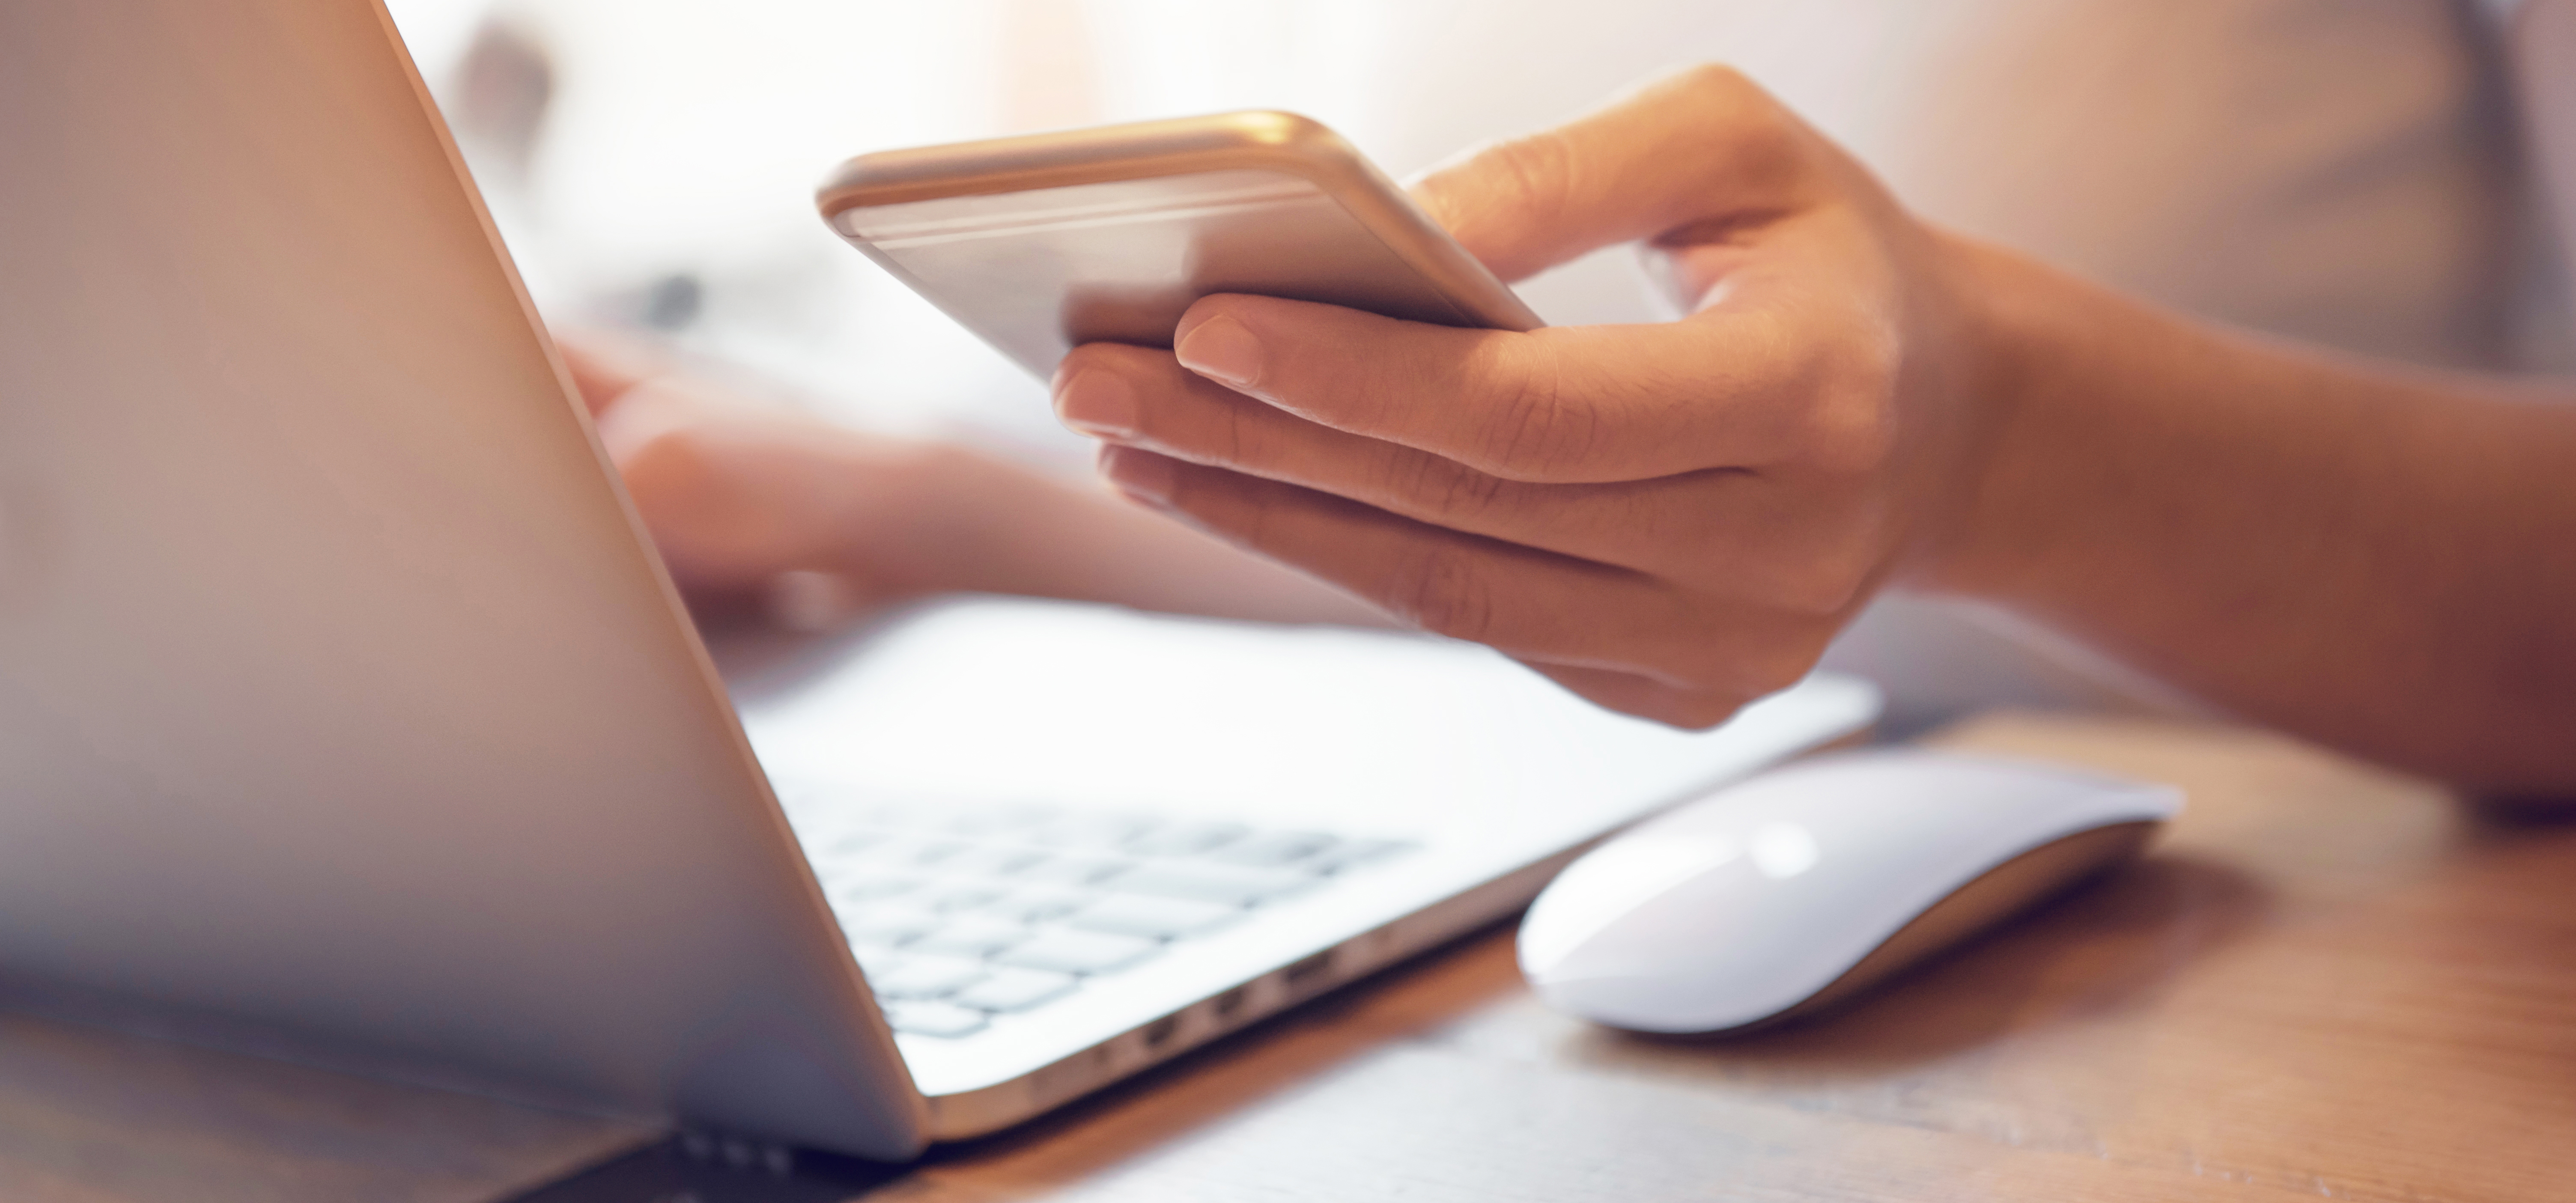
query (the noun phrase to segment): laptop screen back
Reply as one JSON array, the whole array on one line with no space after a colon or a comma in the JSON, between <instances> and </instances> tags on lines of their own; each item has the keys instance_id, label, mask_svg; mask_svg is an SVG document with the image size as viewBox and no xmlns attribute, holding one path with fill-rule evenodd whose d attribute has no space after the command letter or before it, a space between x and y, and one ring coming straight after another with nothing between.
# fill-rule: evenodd
<instances>
[{"instance_id":1,"label":"laptop screen back","mask_svg":"<svg viewBox=\"0 0 2576 1203\"><path fill-rule=\"evenodd\" d=\"M370 0L124 0L0 8L0 742L0 973L11 997L98 1016L109 999L144 999L211 1032L294 1032L297 1042L586 1105L700 1119L887 1157L918 1147L919 1107L681 611L643 543L381 10Z\"/></svg>"}]
</instances>

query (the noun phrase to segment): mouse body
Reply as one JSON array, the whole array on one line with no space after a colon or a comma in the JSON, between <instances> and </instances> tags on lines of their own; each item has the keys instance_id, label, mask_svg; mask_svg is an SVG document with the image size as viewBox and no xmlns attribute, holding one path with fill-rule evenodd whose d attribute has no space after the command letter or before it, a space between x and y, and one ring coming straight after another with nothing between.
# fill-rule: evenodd
<instances>
[{"instance_id":1,"label":"mouse body","mask_svg":"<svg viewBox=\"0 0 2576 1203\"><path fill-rule=\"evenodd\" d=\"M1616 1027L1656 1033L1733 1032L1793 1019L1831 1005L2138 851L2182 805L2179 790L2040 762L1922 750L1873 750L1815 757L1719 790L1613 837L1570 864L1532 903L1518 935L1521 968L1542 1000L1561 1010Z\"/></svg>"}]
</instances>

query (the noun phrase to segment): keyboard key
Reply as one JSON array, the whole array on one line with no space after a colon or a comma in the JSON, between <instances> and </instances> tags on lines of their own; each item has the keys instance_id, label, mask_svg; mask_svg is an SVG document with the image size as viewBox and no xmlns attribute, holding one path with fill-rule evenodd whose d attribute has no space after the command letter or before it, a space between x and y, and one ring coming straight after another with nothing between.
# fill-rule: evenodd
<instances>
[{"instance_id":1,"label":"keyboard key","mask_svg":"<svg viewBox=\"0 0 2576 1203\"><path fill-rule=\"evenodd\" d=\"M1110 895L1076 912L1067 921L1070 926L1083 930L1166 940L1208 931L1239 918L1243 912L1236 907L1173 898L1138 895Z\"/></svg>"},{"instance_id":2,"label":"keyboard key","mask_svg":"<svg viewBox=\"0 0 2576 1203\"><path fill-rule=\"evenodd\" d=\"M1032 840L1040 844L1076 849L1114 849L1158 826L1153 820L1137 816L1121 815L1084 815L1066 818L1040 828L1030 834Z\"/></svg>"},{"instance_id":3,"label":"keyboard key","mask_svg":"<svg viewBox=\"0 0 2576 1203\"><path fill-rule=\"evenodd\" d=\"M982 908L978 913L1012 922L1037 923L1058 919L1080 908L1100 896L1095 892L1044 887L1035 887L1012 891Z\"/></svg>"},{"instance_id":4,"label":"keyboard key","mask_svg":"<svg viewBox=\"0 0 2576 1203\"><path fill-rule=\"evenodd\" d=\"M969 845L943 837L925 838L909 835L890 834L883 838L846 852L836 851L833 858L836 864L881 872L910 870L934 864L945 857L965 850Z\"/></svg>"},{"instance_id":5,"label":"keyboard key","mask_svg":"<svg viewBox=\"0 0 2576 1203\"><path fill-rule=\"evenodd\" d=\"M999 887L970 883L945 883L916 892L905 899L906 903L932 912L947 913L980 907L998 898L1003 891Z\"/></svg>"},{"instance_id":6,"label":"keyboard key","mask_svg":"<svg viewBox=\"0 0 2576 1203\"><path fill-rule=\"evenodd\" d=\"M1162 946L1155 940L1099 933L1057 929L1043 931L994 958L1004 965L1074 974L1095 974L1126 967L1153 954Z\"/></svg>"},{"instance_id":7,"label":"keyboard key","mask_svg":"<svg viewBox=\"0 0 2576 1203\"><path fill-rule=\"evenodd\" d=\"M1031 828L1057 819L1060 813L1048 807L1029 805L1003 805L957 808L942 816L937 825L943 830L967 836L988 836Z\"/></svg>"},{"instance_id":8,"label":"keyboard key","mask_svg":"<svg viewBox=\"0 0 2576 1203\"><path fill-rule=\"evenodd\" d=\"M968 848L938 862L938 871L944 875L984 877L1008 877L1030 868L1047 859L1049 854L1037 849L1002 845L981 845Z\"/></svg>"},{"instance_id":9,"label":"keyboard key","mask_svg":"<svg viewBox=\"0 0 2576 1203\"><path fill-rule=\"evenodd\" d=\"M909 952L932 953L978 959L989 957L1030 937L1030 930L1023 925L970 915L947 919L932 931L904 945Z\"/></svg>"},{"instance_id":10,"label":"keyboard key","mask_svg":"<svg viewBox=\"0 0 2576 1203\"><path fill-rule=\"evenodd\" d=\"M950 839L930 839L909 843L908 863L922 867L940 867L951 858L970 850L972 846L964 842Z\"/></svg>"},{"instance_id":11,"label":"keyboard key","mask_svg":"<svg viewBox=\"0 0 2576 1203\"><path fill-rule=\"evenodd\" d=\"M1162 825L1140 833L1127 841L1123 850L1139 855L1154 856L1178 856L1199 854L1240 839L1249 834L1249 829L1240 824L1225 822L1193 822Z\"/></svg>"},{"instance_id":12,"label":"keyboard key","mask_svg":"<svg viewBox=\"0 0 2576 1203\"><path fill-rule=\"evenodd\" d=\"M923 884L921 879L860 869L836 872L831 875L830 895L837 902L851 905L881 902L914 891Z\"/></svg>"},{"instance_id":13,"label":"keyboard key","mask_svg":"<svg viewBox=\"0 0 2576 1203\"><path fill-rule=\"evenodd\" d=\"M845 935L853 946L859 948L888 948L901 947L929 933L940 925L939 917L909 910L854 911L839 917Z\"/></svg>"},{"instance_id":14,"label":"keyboard key","mask_svg":"<svg viewBox=\"0 0 2576 1203\"><path fill-rule=\"evenodd\" d=\"M909 957L890 971L869 973L869 984L879 997L908 1000L925 1000L939 998L980 982L987 974L980 962L943 957Z\"/></svg>"},{"instance_id":15,"label":"keyboard key","mask_svg":"<svg viewBox=\"0 0 2576 1203\"><path fill-rule=\"evenodd\" d=\"M798 794L800 807L819 816L827 816L836 823L869 828L900 828L914 823L923 803L916 800L890 799L883 795L842 787L832 787Z\"/></svg>"},{"instance_id":16,"label":"keyboard key","mask_svg":"<svg viewBox=\"0 0 2576 1203\"><path fill-rule=\"evenodd\" d=\"M1037 863L1015 875L1015 879L1033 884L1069 886L1094 886L1113 879L1133 868L1134 862L1120 859L1074 856L1061 856Z\"/></svg>"},{"instance_id":17,"label":"keyboard key","mask_svg":"<svg viewBox=\"0 0 2576 1203\"><path fill-rule=\"evenodd\" d=\"M863 969L871 978L882 973L893 973L909 962L910 958L886 946L853 946L853 953Z\"/></svg>"},{"instance_id":18,"label":"keyboard key","mask_svg":"<svg viewBox=\"0 0 2576 1203\"><path fill-rule=\"evenodd\" d=\"M1336 850L1342 843L1333 836L1311 832L1275 832L1259 834L1218 847L1206 853L1207 858L1224 863L1268 867L1287 867Z\"/></svg>"},{"instance_id":19,"label":"keyboard key","mask_svg":"<svg viewBox=\"0 0 2576 1203\"><path fill-rule=\"evenodd\" d=\"M949 1001L959 1006L990 1012L1014 1012L1023 1011L1062 996L1074 988L1079 979L1069 974L1028 969L1000 968L953 996Z\"/></svg>"},{"instance_id":20,"label":"keyboard key","mask_svg":"<svg viewBox=\"0 0 2576 1203\"><path fill-rule=\"evenodd\" d=\"M889 833L874 829L860 829L842 835L831 844L828 854L835 857L854 857L868 850L884 844L892 838Z\"/></svg>"},{"instance_id":21,"label":"keyboard key","mask_svg":"<svg viewBox=\"0 0 2576 1203\"><path fill-rule=\"evenodd\" d=\"M1305 866L1310 871L1320 873L1335 873L1345 869L1384 860L1416 849L1417 845L1406 841L1375 839L1349 841Z\"/></svg>"},{"instance_id":22,"label":"keyboard key","mask_svg":"<svg viewBox=\"0 0 2576 1203\"><path fill-rule=\"evenodd\" d=\"M988 1023L986 1013L943 1002L888 1000L879 1005L889 1025L898 1032L936 1037L957 1038L971 1035L983 1029Z\"/></svg>"},{"instance_id":23,"label":"keyboard key","mask_svg":"<svg viewBox=\"0 0 2576 1203\"><path fill-rule=\"evenodd\" d=\"M1294 870L1204 863L1160 862L1142 865L1109 881L1109 887L1119 892L1157 895L1232 906L1248 906L1315 885L1314 876Z\"/></svg>"}]
</instances>

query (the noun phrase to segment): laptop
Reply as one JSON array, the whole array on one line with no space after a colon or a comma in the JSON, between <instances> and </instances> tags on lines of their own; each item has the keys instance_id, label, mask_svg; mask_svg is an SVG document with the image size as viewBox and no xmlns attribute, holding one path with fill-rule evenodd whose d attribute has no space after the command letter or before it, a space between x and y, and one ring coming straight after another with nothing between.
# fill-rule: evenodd
<instances>
[{"instance_id":1,"label":"laptop","mask_svg":"<svg viewBox=\"0 0 2576 1203\"><path fill-rule=\"evenodd\" d=\"M397 36L376 0L129 0L0 8L0 729L0 1002L395 1077L885 1159L1004 1127L1512 913L1577 849L1641 815L1868 725L1879 701L1867 684L1819 676L1706 733L1682 733L1594 710L1484 649L1392 634L1236 625L1030 601L967 599L924 606L818 643L726 645L720 676L640 530Z\"/></svg>"}]
</instances>

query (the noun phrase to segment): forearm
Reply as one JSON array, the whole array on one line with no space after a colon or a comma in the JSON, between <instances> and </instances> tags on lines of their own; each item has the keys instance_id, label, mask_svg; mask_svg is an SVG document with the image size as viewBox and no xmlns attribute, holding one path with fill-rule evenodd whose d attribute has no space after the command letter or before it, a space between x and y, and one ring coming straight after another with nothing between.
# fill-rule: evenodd
<instances>
[{"instance_id":1,"label":"forearm","mask_svg":"<svg viewBox=\"0 0 2576 1203\"><path fill-rule=\"evenodd\" d=\"M1388 618L1359 601L1294 569L1248 553L1162 515L1138 507L1089 482L1064 480L970 450L946 446L930 452L940 460L924 470L937 503L896 526L868 523L907 543L901 560L935 567L920 574L928 587L1104 602L1157 611L1256 621L1383 626Z\"/></svg>"},{"instance_id":2,"label":"forearm","mask_svg":"<svg viewBox=\"0 0 2576 1203\"><path fill-rule=\"evenodd\" d=\"M2202 327L1995 253L1965 249L1964 262L1992 333L1991 449L1976 492L1942 523L1917 577L1924 586L1991 599L2234 713L2389 762L2478 786L2535 790L2576 788L2576 408L2532 391L2327 357Z\"/></svg>"}]
</instances>

